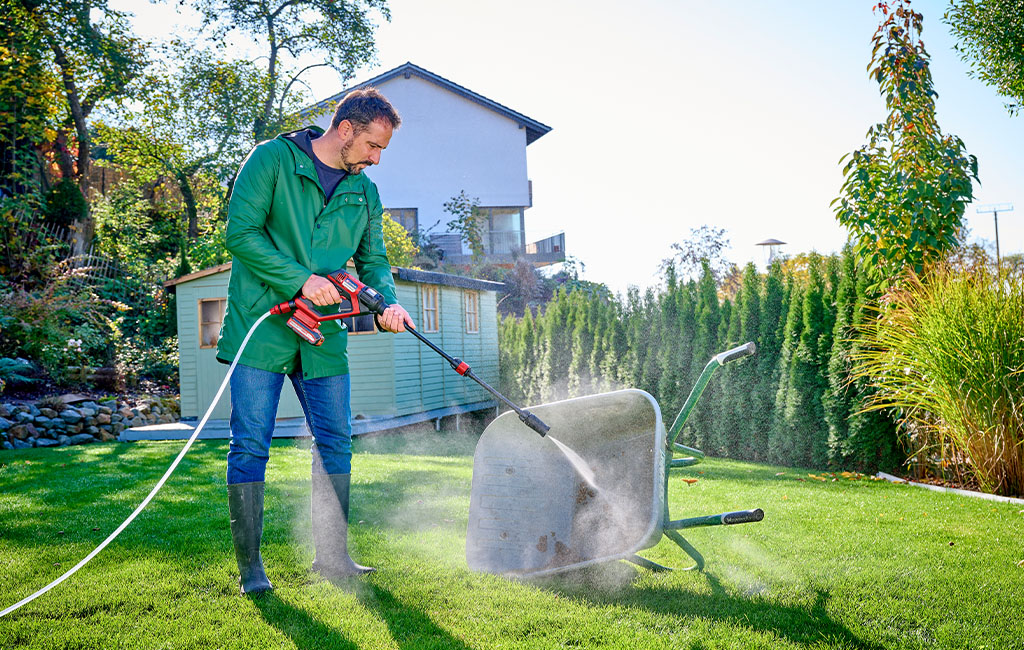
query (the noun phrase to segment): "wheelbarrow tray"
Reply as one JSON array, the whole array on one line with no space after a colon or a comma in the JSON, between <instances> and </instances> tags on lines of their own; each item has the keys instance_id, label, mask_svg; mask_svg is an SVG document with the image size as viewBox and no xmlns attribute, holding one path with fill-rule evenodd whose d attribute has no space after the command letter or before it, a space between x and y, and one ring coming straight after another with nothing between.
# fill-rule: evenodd
<instances>
[{"instance_id":1,"label":"wheelbarrow tray","mask_svg":"<svg viewBox=\"0 0 1024 650\"><path fill-rule=\"evenodd\" d=\"M565 400L529 409L551 427L549 434L577 453L595 474L591 486L554 442L525 427L511 411L496 418L483 432L475 450L466 550L468 566L473 570L510 575L537 577L617 559L626 559L660 541L665 512L666 434L659 406L652 396L641 390L631 389Z\"/></svg>"}]
</instances>

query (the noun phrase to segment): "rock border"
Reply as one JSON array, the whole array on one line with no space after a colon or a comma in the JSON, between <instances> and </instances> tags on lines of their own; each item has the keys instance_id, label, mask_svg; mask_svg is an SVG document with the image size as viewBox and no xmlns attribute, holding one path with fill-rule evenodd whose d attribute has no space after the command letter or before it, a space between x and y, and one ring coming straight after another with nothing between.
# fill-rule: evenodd
<instances>
[{"instance_id":1,"label":"rock border","mask_svg":"<svg viewBox=\"0 0 1024 650\"><path fill-rule=\"evenodd\" d=\"M882 472L878 472L876 476L887 480L894 483L902 483L935 491L955 494L999 502L1018 504L1024 505L1024 499L1017 498L972 491L956 488L950 488L911 481L897 477L893 475Z\"/></svg>"},{"instance_id":2,"label":"rock border","mask_svg":"<svg viewBox=\"0 0 1024 650\"><path fill-rule=\"evenodd\" d=\"M26 404L14 404L0 403L0 449L9 450L37 447L55 447L117 440L119 433L130 427L174 423L180 419L180 403L178 397L160 397L144 396L137 398L112 397L100 399L75 399L58 408L53 398Z\"/></svg>"}]
</instances>

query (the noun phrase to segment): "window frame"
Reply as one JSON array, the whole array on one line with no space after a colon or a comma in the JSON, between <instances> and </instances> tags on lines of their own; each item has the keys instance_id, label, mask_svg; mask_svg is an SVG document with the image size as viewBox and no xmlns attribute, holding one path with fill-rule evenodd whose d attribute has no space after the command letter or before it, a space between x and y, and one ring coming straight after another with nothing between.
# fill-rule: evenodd
<instances>
[{"instance_id":1,"label":"window frame","mask_svg":"<svg viewBox=\"0 0 1024 650\"><path fill-rule=\"evenodd\" d=\"M420 284L420 293L422 332L435 333L440 331L441 315L440 302L441 294L439 285L425 284ZM427 295L434 295L433 308L428 308ZM431 327L431 319L427 312L433 312L433 330Z\"/></svg>"},{"instance_id":2,"label":"window frame","mask_svg":"<svg viewBox=\"0 0 1024 650\"><path fill-rule=\"evenodd\" d=\"M216 297L214 298L201 298L197 299L198 338L199 349L216 349L219 338L219 334L223 325L227 299ZM219 320L213 321L208 321L204 320L204 313L203 306L207 303L219 303ZM217 334L214 338L212 344L204 344L204 326L211 325L216 324L216 330Z\"/></svg>"},{"instance_id":3,"label":"window frame","mask_svg":"<svg viewBox=\"0 0 1024 650\"><path fill-rule=\"evenodd\" d=\"M479 291L471 290L463 290L463 305L464 313L465 333L470 334L480 334L480 319L479 315L480 309ZM471 302L475 308L471 311L469 307Z\"/></svg>"}]
</instances>

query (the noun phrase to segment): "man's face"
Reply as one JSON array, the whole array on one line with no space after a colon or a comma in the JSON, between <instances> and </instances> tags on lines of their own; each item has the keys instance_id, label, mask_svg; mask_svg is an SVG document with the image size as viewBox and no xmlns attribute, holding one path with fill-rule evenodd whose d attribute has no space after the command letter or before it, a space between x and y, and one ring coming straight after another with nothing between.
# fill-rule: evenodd
<instances>
[{"instance_id":1,"label":"man's face","mask_svg":"<svg viewBox=\"0 0 1024 650\"><path fill-rule=\"evenodd\" d=\"M393 130L389 123L380 119L370 123L363 132L355 133L354 125L345 120L339 126L339 134L342 138L344 143L340 151L341 167L351 174L358 174L367 167L379 163L381 152L387 147L392 136Z\"/></svg>"}]
</instances>

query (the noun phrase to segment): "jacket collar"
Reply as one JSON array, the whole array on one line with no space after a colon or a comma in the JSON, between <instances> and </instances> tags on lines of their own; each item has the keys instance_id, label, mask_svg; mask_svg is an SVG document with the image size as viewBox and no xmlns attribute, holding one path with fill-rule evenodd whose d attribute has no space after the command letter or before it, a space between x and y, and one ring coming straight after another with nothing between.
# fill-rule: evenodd
<instances>
[{"instance_id":1,"label":"jacket collar","mask_svg":"<svg viewBox=\"0 0 1024 650\"><path fill-rule=\"evenodd\" d=\"M309 157L293 140L292 136L308 129L319 135L323 135L323 130L313 124L290 132L280 134L275 138L282 140L289 145L295 164L295 174L306 177L315 183L319 186L319 179L312 161Z\"/></svg>"}]
</instances>

